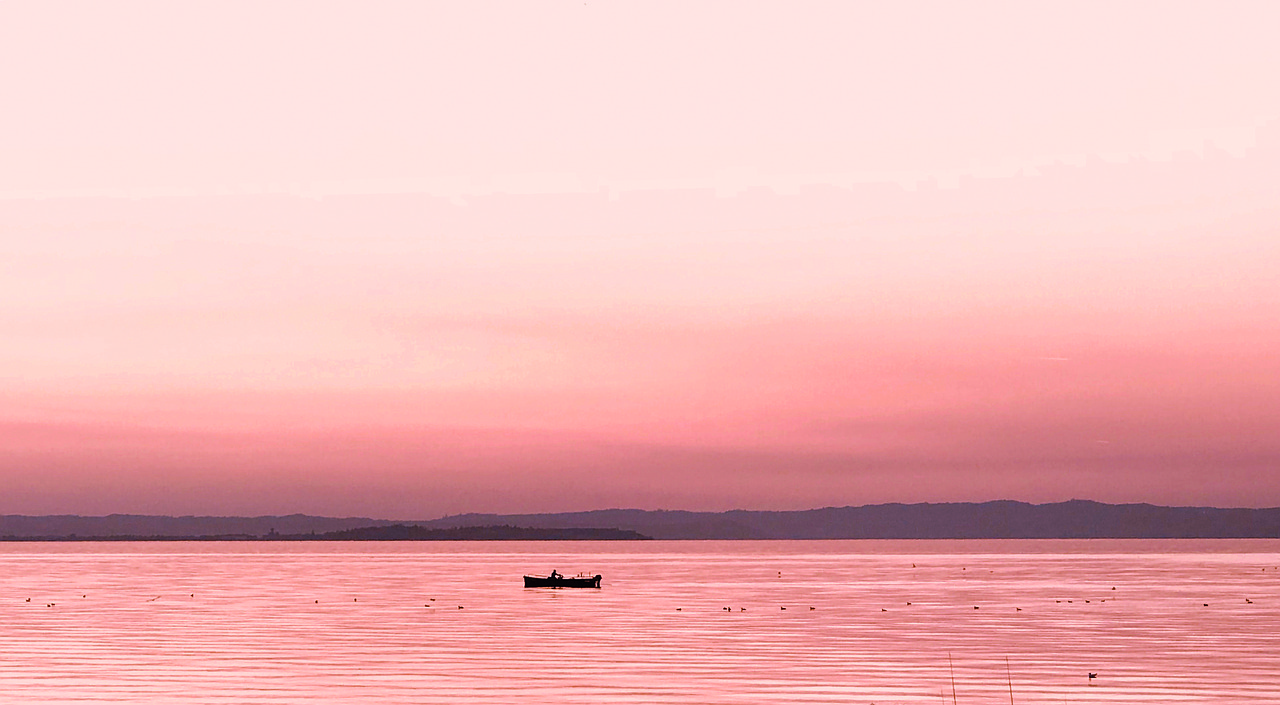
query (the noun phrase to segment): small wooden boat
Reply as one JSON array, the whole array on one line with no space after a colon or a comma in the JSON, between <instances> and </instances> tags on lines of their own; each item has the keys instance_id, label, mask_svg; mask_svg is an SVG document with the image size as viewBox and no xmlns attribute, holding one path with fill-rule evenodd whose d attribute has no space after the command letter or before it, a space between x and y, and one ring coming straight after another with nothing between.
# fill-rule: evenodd
<instances>
[{"instance_id":1,"label":"small wooden boat","mask_svg":"<svg viewBox=\"0 0 1280 705\"><path fill-rule=\"evenodd\" d=\"M602 575L569 577L559 575L547 576L534 576L524 575L524 587L528 588L537 587L564 588L601 588Z\"/></svg>"}]
</instances>

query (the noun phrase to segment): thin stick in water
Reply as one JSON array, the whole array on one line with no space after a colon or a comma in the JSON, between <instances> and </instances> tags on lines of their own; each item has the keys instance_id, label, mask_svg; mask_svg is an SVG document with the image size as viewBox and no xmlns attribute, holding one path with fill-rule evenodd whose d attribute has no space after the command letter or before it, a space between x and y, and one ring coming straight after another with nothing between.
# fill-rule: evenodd
<instances>
[{"instance_id":1,"label":"thin stick in water","mask_svg":"<svg viewBox=\"0 0 1280 705\"><path fill-rule=\"evenodd\" d=\"M956 697L956 690L954 674L954 667L951 652L948 652L948 658L951 677L951 682L953 690L953 705L956 705L957 702Z\"/></svg>"},{"instance_id":2,"label":"thin stick in water","mask_svg":"<svg viewBox=\"0 0 1280 705\"><path fill-rule=\"evenodd\" d=\"M1011 672L1009 664L1009 659L1006 654L1006 669L1008 680L1010 700L1011 705L1014 705L1014 700L1011 676Z\"/></svg>"}]
</instances>

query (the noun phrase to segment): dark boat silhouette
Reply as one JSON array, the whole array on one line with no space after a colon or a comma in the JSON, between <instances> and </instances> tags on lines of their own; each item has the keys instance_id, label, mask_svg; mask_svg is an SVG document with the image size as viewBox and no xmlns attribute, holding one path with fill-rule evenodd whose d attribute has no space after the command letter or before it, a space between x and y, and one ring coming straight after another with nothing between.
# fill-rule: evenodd
<instances>
[{"instance_id":1,"label":"dark boat silhouette","mask_svg":"<svg viewBox=\"0 0 1280 705\"><path fill-rule=\"evenodd\" d=\"M524 575L524 587L528 588L535 587L568 588L601 588L602 575L597 575L590 577L567 577L558 575L548 576L534 576Z\"/></svg>"}]
</instances>

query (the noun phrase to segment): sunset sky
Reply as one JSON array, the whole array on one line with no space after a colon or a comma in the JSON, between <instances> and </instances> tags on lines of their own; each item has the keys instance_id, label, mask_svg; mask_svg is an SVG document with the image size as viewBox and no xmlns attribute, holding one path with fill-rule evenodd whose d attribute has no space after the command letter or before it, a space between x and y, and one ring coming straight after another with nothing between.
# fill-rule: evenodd
<instances>
[{"instance_id":1,"label":"sunset sky","mask_svg":"<svg viewBox=\"0 0 1280 705\"><path fill-rule=\"evenodd\" d=\"M896 3L577 2L243 2L2 2L0 21L0 513L317 514L426 519L448 513L561 511L598 508L789 509L896 501L1062 500L1280 506L1280 2Z\"/></svg>"}]
</instances>

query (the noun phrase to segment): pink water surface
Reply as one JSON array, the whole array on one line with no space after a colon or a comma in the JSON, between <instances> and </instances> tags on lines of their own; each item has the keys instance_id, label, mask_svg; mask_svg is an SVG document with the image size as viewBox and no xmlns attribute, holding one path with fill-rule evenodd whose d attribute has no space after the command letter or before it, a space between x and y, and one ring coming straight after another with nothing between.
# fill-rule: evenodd
<instances>
[{"instance_id":1,"label":"pink water surface","mask_svg":"<svg viewBox=\"0 0 1280 705\"><path fill-rule=\"evenodd\" d=\"M424 543L128 543L0 544L0 702L329 703L482 703L539 702L828 703L989 703L1015 703L1275 703L1280 681L1280 541L828 542ZM605 586L599 590L523 590L520 574L602 572Z\"/></svg>"}]
</instances>

